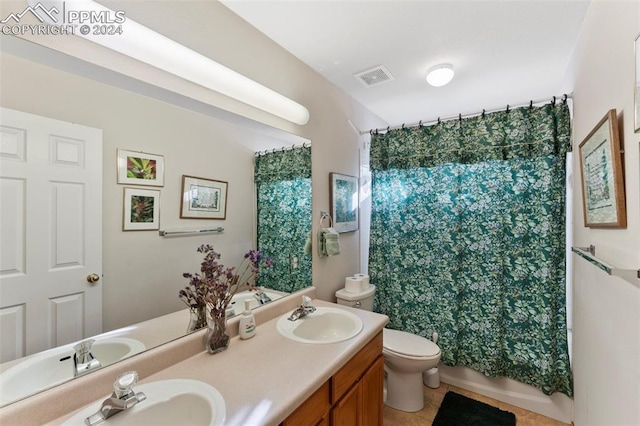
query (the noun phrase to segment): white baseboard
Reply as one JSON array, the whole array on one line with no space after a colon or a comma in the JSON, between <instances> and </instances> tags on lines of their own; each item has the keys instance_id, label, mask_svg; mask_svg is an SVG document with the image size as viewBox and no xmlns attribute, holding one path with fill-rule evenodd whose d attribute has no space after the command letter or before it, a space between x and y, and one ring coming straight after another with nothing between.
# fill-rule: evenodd
<instances>
[{"instance_id":1,"label":"white baseboard","mask_svg":"<svg viewBox=\"0 0 640 426\"><path fill-rule=\"evenodd\" d=\"M507 378L494 378L488 377L474 370L464 367L450 367L440 363L439 368L441 380L448 384L474 392L536 413L570 424L572 420L573 400L565 395L558 393L548 396L532 386Z\"/></svg>"}]
</instances>

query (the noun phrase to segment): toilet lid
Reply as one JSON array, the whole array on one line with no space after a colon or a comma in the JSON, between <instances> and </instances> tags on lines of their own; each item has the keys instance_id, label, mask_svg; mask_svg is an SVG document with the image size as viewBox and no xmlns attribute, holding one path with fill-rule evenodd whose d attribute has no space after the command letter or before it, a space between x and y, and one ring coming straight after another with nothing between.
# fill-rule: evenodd
<instances>
[{"instance_id":1,"label":"toilet lid","mask_svg":"<svg viewBox=\"0 0 640 426\"><path fill-rule=\"evenodd\" d=\"M440 353L440 349L435 343L423 337L410 333L397 330L388 329L384 328L383 331L383 347L388 350L403 355L417 357L432 357L437 355Z\"/></svg>"}]
</instances>

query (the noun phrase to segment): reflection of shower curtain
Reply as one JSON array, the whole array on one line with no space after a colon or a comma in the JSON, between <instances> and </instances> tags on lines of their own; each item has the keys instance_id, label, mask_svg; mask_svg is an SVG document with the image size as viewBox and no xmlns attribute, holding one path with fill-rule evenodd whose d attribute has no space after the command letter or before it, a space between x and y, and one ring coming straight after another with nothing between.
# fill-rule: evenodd
<instances>
[{"instance_id":1,"label":"reflection of shower curtain","mask_svg":"<svg viewBox=\"0 0 640 426\"><path fill-rule=\"evenodd\" d=\"M523 108L465 119L444 122L428 127L401 129L373 136L371 145L372 205L369 270L372 282L377 285L376 310L390 316L390 327L429 337L437 330L444 364L467 366L493 377L506 376L537 387L547 394L559 392L572 396L572 380L568 357L565 303L565 153L569 149L570 127L568 107L563 105Z\"/></svg>"},{"instance_id":2,"label":"reflection of shower curtain","mask_svg":"<svg viewBox=\"0 0 640 426\"><path fill-rule=\"evenodd\" d=\"M298 147L293 149L262 154L255 157L255 179L257 195L257 249L273 259L273 267L261 269L258 285L268 288L288 292L296 291L311 285L311 273L312 257L304 252L305 243L311 228L312 213L311 166L311 147Z\"/></svg>"}]
</instances>

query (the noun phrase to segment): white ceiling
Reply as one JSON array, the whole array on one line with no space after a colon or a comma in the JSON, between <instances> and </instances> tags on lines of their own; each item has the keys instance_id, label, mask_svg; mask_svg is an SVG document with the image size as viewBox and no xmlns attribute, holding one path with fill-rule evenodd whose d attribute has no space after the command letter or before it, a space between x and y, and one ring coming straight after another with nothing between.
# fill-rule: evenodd
<instances>
[{"instance_id":1,"label":"white ceiling","mask_svg":"<svg viewBox=\"0 0 640 426\"><path fill-rule=\"evenodd\" d=\"M564 81L570 58L589 4L589 0L504 0L500 1L420 0L359 1L355 0L276 1L272 0L220 0L230 9L339 87L392 126L431 121L437 119L497 109L561 95L566 88ZM438 88L429 86L425 80L427 70L440 63L452 63L457 74L449 85ZM394 76L393 80L367 88L355 78L354 74L381 65L385 66Z\"/></svg>"}]
</instances>

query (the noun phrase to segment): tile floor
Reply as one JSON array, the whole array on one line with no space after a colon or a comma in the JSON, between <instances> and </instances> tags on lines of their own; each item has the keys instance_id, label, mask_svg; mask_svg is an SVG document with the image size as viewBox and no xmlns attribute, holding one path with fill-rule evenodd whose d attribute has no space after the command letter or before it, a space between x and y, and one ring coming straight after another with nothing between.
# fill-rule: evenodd
<instances>
[{"instance_id":1,"label":"tile floor","mask_svg":"<svg viewBox=\"0 0 640 426\"><path fill-rule=\"evenodd\" d=\"M396 410L386 406L384 407L383 426L420 426L431 425L435 417L446 392L450 390L473 399L480 401L499 408L499 409L512 412L516 415L516 422L517 426L566 426L567 424L545 416L540 415L506 403L469 391L454 386L441 383L440 387L436 389L425 388L425 405L422 411L414 413L408 413Z\"/></svg>"}]
</instances>

